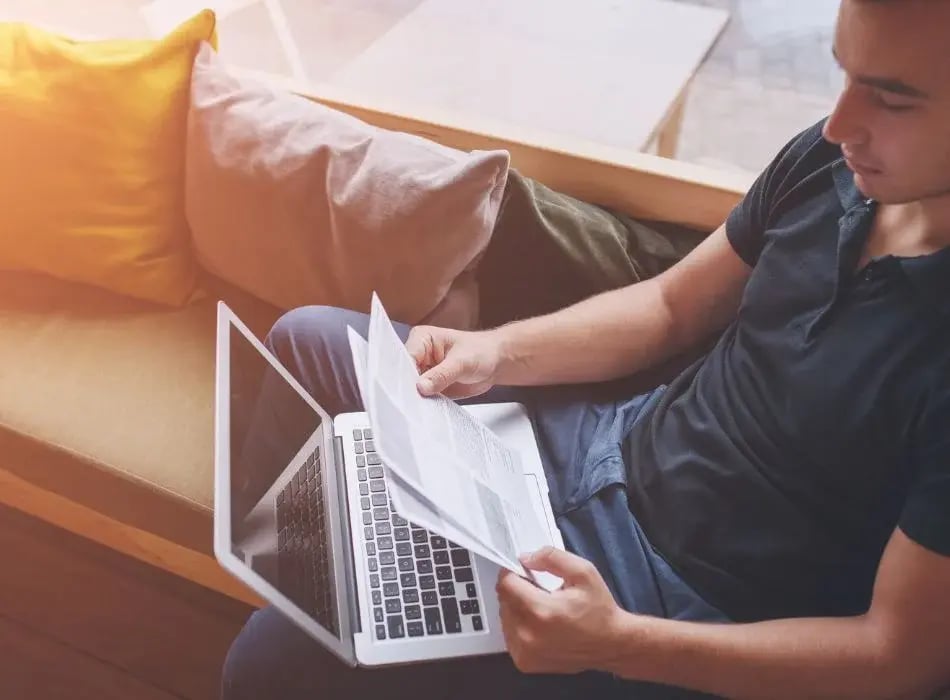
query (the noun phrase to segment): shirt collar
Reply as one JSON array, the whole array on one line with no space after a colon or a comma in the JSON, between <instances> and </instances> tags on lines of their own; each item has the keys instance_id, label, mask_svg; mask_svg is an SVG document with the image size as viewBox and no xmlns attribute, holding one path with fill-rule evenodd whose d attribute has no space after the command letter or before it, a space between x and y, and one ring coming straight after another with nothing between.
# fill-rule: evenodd
<instances>
[{"instance_id":1,"label":"shirt collar","mask_svg":"<svg viewBox=\"0 0 950 700\"><path fill-rule=\"evenodd\" d=\"M950 316L950 245L932 254L908 258L898 258L902 270L923 298L932 303L946 314ZM836 191L842 207L846 213L862 205L870 205L872 201L864 196L855 184L853 172L848 168L843 158L834 162L832 169Z\"/></svg>"}]
</instances>

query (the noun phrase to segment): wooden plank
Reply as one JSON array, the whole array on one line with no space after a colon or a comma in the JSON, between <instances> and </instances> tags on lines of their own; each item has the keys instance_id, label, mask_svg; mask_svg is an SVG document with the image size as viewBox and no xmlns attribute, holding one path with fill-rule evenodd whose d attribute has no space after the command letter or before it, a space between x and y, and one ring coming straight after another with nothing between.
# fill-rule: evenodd
<instances>
[{"instance_id":1,"label":"wooden plank","mask_svg":"<svg viewBox=\"0 0 950 700\"><path fill-rule=\"evenodd\" d=\"M0 615L41 632L59 642L128 673L177 697L200 699L217 696L221 669L228 647L239 632L251 608L171 576L10 509L0 507L0 547L7 563L0 571Z\"/></svg>"},{"instance_id":2,"label":"wooden plank","mask_svg":"<svg viewBox=\"0 0 950 700\"><path fill-rule=\"evenodd\" d=\"M92 509L40 488L6 470L0 469L0 502L115 550L256 607L263 605L260 598L239 581L222 569L214 558L182 546L148 532L117 521Z\"/></svg>"},{"instance_id":3,"label":"wooden plank","mask_svg":"<svg viewBox=\"0 0 950 700\"><path fill-rule=\"evenodd\" d=\"M176 696L151 686L132 675L47 637L25 626L0 617L0 698L31 700L176 700Z\"/></svg>"}]
</instances>

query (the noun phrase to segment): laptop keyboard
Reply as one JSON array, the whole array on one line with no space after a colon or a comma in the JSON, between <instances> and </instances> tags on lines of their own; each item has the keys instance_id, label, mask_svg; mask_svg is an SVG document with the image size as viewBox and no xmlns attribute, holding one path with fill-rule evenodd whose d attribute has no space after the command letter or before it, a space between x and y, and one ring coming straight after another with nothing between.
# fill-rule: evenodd
<instances>
[{"instance_id":1,"label":"laptop keyboard","mask_svg":"<svg viewBox=\"0 0 950 700\"><path fill-rule=\"evenodd\" d=\"M388 494L382 463L376 452L371 429L354 429L353 433L364 542L376 640L382 640L457 634L484 630L475 566L469 551L404 519L397 514Z\"/></svg>"},{"instance_id":2,"label":"laptop keyboard","mask_svg":"<svg viewBox=\"0 0 950 700\"><path fill-rule=\"evenodd\" d=\"M282 591L301 608L332 633L337 634L337 622L332 603L332 586L330 580L330 555L325 513L322 495L322 471L318 447L277 496L278 556L278 579Z\"/></svg>"}]
</instances>

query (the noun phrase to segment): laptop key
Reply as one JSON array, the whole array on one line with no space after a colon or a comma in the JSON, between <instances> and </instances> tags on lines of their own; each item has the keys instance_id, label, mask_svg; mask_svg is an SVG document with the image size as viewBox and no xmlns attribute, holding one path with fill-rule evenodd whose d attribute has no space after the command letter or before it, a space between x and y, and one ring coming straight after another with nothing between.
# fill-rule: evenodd
<instances>
[{"instance_id":1,"label":"laptop key","mask_svg":"<svg viewBox=\"0 0 950 700\"><path fill-rule=\"evenodd\" d=\"M367 438L367 442L365 444L365 448L367 452L375 452L375 446L373 441Z\"/></svg>"},{"instance_id":2,"label":"laptop key","mask_svg":"<svg viewBox=\"0 0 950 700\"><path fill-rule=\"evenodd\" d=\"M452 579L452 572L451 567L447 566L436 566L436 577L441 581L446 581Z\"/></svg>"},{"instance_id":3,"label":"laptop key","mask_svg":"<svg viewBox=\"0 0 950 700\"><path fill-rule=\"evenodd\" d=\"M403 620L401 616L391 616L387 618L387 625L390 638L395 639L401 638L405 636L405 632Z\"/></svg>"},{"instance_id":4,"label":"laptop key","mask_svg":"<svg viewBox=\"0 0 950 700\"><path fill-rule=\"evenodd\" d=\"M371 429L369 428L364 428L362 432L363 434L363 438L367 440L369 440L373 439L373 434Z\"/></svg>"},{"instance_id":5,"label":"laptop key","mask_svg":"<svg viewBox=\"0 0 950 700\"><path fill-rule=\"evenodd\" d=\"M372 588L379 588L380 584L379 574L370 574L370 584Z\"/></svg>"},{"instance_id":6,"label":"laptop key","mask_svg":"<svg viewBox=\"0 0 950 700\"><path fill-rule=\"evenodd\" d=\"M420 619L422 615L421 608L417 605L408 605L405 609L405 618L411 620Z\"/></svg>"},{"instance_id":7,"label":"laptop key","mask_svg":"<svg viewBox=\"0 0 950 700\"><path fill-rule=\"evenodd\" d=\"M438 597L435 591L424 591L422 594L422 602L424 606L438 605Z\"/></svg>"},{"instance_id":8,"label":"laptop key","mask_svg":"<svg viewBox=\"0 0 950 700\"><path fill-rule=\"evenodd\" d=\"M449 547L453 550L464 549L464 547L452 541L448 541Z\"/></svg>"},{"instance_id":9,"label":"laptop key","mask_svg":"<svg viewBox=\"0 0 950 700\"><path fill-rule=\"evenodd\" d=\"M412 541L417 544L422 543L426 543L428 539L426 531L417 529L414 528L412 534Z\"/></svg>"},{"instance_id":10,"label":"laptop key","mask_svg":"<svg viewBox=\"0 0 950 700\"><path fill-rule=\"evenodd\" d=\"M420 559L424 559L430 557L430 551L427 545L422 544L414 547L414 554L416 558Z\"/></svg>"},{"instance_id":11,"label":"laptop key","mask_svg":"<svg viewBox=\"0 0 950 700\"><path fill-rule=\"evenodd\" d=\"M381 465L382 463L378 453L374 453L367 454L367 464L373 466Z\"/></svg>"},{"instance_id":12,"label":"laptop key","mask_svg":"<svg viewBox=\"0 0 950 700\"><path fill-rule=\"evenodd\" d=\"M382 597L381 593L378 589L372 591L372 601L374 605L382 605Z\"/></svg>"},{"instance_id":13,"label":"laptop key","mask_svg":"<svg viewBox=\"0 0 950 700\"><path fill-rule=\"evenodd\" d=\"M469 598L476 598L477 594L476 587L474 583L466 583L466 591Z\"/></svg>"},{"instance_id":14,"label":"laptop key","mask_svg":"<svg viewBox=\"0 0 950 700\"><path fill-rule=\"evenodd\" d=\"M396 551L399 556L411 556L412 552L412 545L408 542L398 542L396 545Z\"/></svg>"},{"instance_id":15,"label":"laptop key","mask_svg":"<svg viewBox=\"0 0 950 700\"><path fill-rule=\"evenodd\" d=\"M389 519L389 512L387 508L382 506L378 506L373 509L373 516L375 520L380 521L384 521Z\"/></svg>"},{"instance_id":16,"label":"laptop key","mask_svg":"<svg viewBox=\"0 0 950 700\"><path fill-rule=\"evenodd\" d=\"M377 545L380 550L393 550L393 542L391 537L387 536L382 536L377 541Z\"/></svg>"},{"instance_id":17,"label":"laptop key","mask_svg":"<svg viewBox=\"0 0 950 700\"><path fill-rule=\"evenodd\" d=\"M390 523L385 521L381 522L375 522L375 530L377 535L389 535L392 531Z\"/></svg>"},{"instance_id":18,"label":"laptop key","mask_svg":"<svg viewBox=\"0 0 950 700\"><path fill-rule=\"evenodd\" d=\"M440 581L438 585L439 594L444 597L445 596L454 596L455 592L454 583L450 581Z\"/></svg>"},{"instance_id":19,"label":"laptop key","mask_svg":"<svg viewBox=\"0 0 950 700\"><path fill-rule=\"evenodd\" d=\"M384 618L383 609L380 607L374 607L374 621L378 623L384 622Z\"/></svg>"},{"instance_id":20,"label":"laptop key","mask_svg":"<svg viewBox=\"0 0 950 700\"><path fill-rule=\"evenodd\" d=\"M359 484L359 491L361 496L364 496L369 495L369 489L367 483L364 482Z\"/></svg>"},{"instance_id":21,"label":"laptop key","mask_svg":"<svg viewBox=\"0 0 950 700\"><path fill-rule=\"evenodd\" d=\"M370 572L376 572L378 568L378 561L374 558L369 558L368 563L368 568Z\"/></svg>"},{"instance_id":22,"label":"laptop key","mask_svg":"<svg viewBox=\"0 0 950 700\"><path fill-rule=\"evenodd\" d=\"M353 437L354 441L359 441L363 439L362 432L360 429L356 428L357 429L353 429Z\"/></svg>"},{"instance_id":23,"label":"laptop key","mask_svg":"<svg viewBox=\"0 0 950 700\"><path fill-rule=\"evenodd\" d=\"M361 509L364 510L370 510L371 504L370 506L370 501L368 497L361 497Z\"/></svg>"},{"instance_id":24,"label":"laptop key","mask_svg":"<svg viewBox=\"0 0 950 700\"><path fill-rule=\"evenodd\" d=\"M382 581L395 581L397 578L397 571L395 567L390 566L386 567L382 567L381 572L380 570Z\"/></svg>"},{"instance_id":25,"label":"laptop key","mask_svg":"<svg viewBox=\"0 0 950 700\"><path fill-rule=\"evenodd\" d=\"M372 506L385 506L389 503L385 493L373 493L371 499L372 497Z\"/></svg>"},{"instance_id":26,"label":"laptop key","mask_svg":"<svg viewBox=\"0 0 950 700\"><path fill-rule=\"evenodd\" d=\"M401 586L411 588L416 586L416 575L413 573L405 573L400 575L400 582Z\"/></svg>"},{"instance_id":27,"label":"laptop key","mask_svg":"<svg viewBox=\"0 0 950 700\"><path fill-rule=\"evenodd\" d=\"M363 525L368 525L372 524L372 514L365 510L362 514Z\"/></svg>"},{"instance_id":28,"label":"laptop key","mask_svg":"<svg viewBox=\"0 0 950 700\"><path fill-rule=\"evenodd\" d=\"M384 565L394 565L396 560L395 559L395 554L391 550L380 552L379 559L380 563Z\"/></svg>"},{"instance_id":29,"label":"laptop key","mask_svg":"<svg viewBox=\"0 0 950 700\"><path fill-rule=\"evenodd\" d=\"M376 546L374 542L365 542L366 551L367 555L372 556L376 555Z\"/></svg>"},{"instance_id":30,"label":"laptop key","mask_svg":"<svg viewBox=\"0 0 950 700\"><path fill-rule=\"evenodd\" d=\"M383 592L384 596L389 597L399 596L399 589L398 584L394 583L386 583L383 588Z\"/></svg>"},{"instance_id":31,"label":"laptop key","mask_svg":"<svg viewBox=\"0 0 950 700\"><path fill-rule=\"evenodd\" d=\"M361 467L361 468L366 466L365 456L363 455L357 455L356 458L357 467Z\"/></svg>"},{"instance_id":32,"label":"laptop key","mask_svg":"<svg viewBox=\"0 0 950 700\"><path fill-rule=\"evenodd\" d=\"M419 576L419 587L424 590L433 590L436 588L435 581L434 577L430 575Z\"/></svg>"},{"instance_id":33,"label":"laptop key","mask_svg":"<svg viewBox=\"0 0 950 700\"><path fill-rule=\"evenodd\" d=\"M452 564L456 567L460 567L471 566L471 562L469 554L467 550L462 549L460 550L453 550L451 553Z\"/></svg>"},{"instance_id":34,"label":"laptop key","mask_svg":"<svg viewBox=\"0 0 950 700\"><path fill-rule=\"evenodd\" d=\"M386 640L386 629L385 625L376 625L375 631L377 640Z\"/></svg>"},{"instance_id":35,"label":"laptop key","mask_svg":"<svg viewBox=\"0 0 950 700\"><path fill-rule=\"evenodd\" d=\"M377 479L382 479L384 476L384 471L382 466L370 466L368 469L368 473L370 478Z\"/></svg>"},{"instance_id":36,"label":"laptop key","mask_svg":"<svg viewBox=\"0 0 950 700\"><path fill-rule=\"evenodd\" d=\"M397 541L403 541L408 542L410 538L409 529L406 527L396 527L394 531L394 536Z\"/></svg>"},{"instance_id":37,"label":"laptop key","mask_svg":"<svg viewBox=\"0 0 950 700\"><path fill-rule=\"evenodd\" d=\"M374 537L374 532L372 526L364 527L364 538L371 541Z\"/></svg>"},{"instance_id":38,"label":"laptop key","mask_svg":"<svg viewBox=\"0 0 950 700\"><path fill-rule=\"evenodd\" d=\"M472 601L468 600L463 600L459 602L459 606L461 614L465 615L469 615L473 614L472 606L471 605Z\"/></svg>"},{"instance_id":39,"label":"laptop key","mask_svg":"<svg viewBox=\"0 0 950 700\"><path fill-rule=\"evenodd\" d=\"M440 536L434 535L430 539L431 545L433 549L447 549L447 544L445 538Z\"/></svg>"},{"instance_id":40,"label":"laptop key","mask_svg":"<svg viewBox=\"0 0 950 700\"><path fill-rule=\"evenodd\" d=\"M386 612L389 614L393 614L401 612L402 606L398 598L387 598L385 605Z\"/></svg>"},{"instance_id":41,"label":"laptop key","mask_svg":"<svg viewBox=\"0 0 950 700\"><path fill-rule=\"evenodd\" d=\"M402 594L403 602L408 604L415 603L419 603L419 592L414 588L403 588Z\"/></svg>"},{"instance_id":42,"label":"laptop key","mask_svg":"<svg viewBox=\"0 0 950 700\"><path fill-rule=\"evenodd\" d=\"M398 562L398 567L400 572L410 572L414 571L414 561L410 558L400 558Z\"/></svg>"},{"instance_id":43,"label":"laptop key","mask_svg":"<svg viewBox=\"0 0 950 700\"><path fill-rule=\"evenodd\" d=\"M385 482L380 479L374 479L370 481L370 490L375 493L385 492ZM361 483L361 487L363 486Z\"/></svg>"},{"instance_id":44,"label":"laptop key","mask_svg":"<svg viewBox=\"0 0 950 700\"><path fill-rule=\"evenodd\" d=\"M419 560L417 563L417 567L418 573L423 574L431 574L433 571L433 566L431 561L427 559L423 560Z\"/></svg>"},{"instance_id":45,"label":"laptop key","mask_svg":"<svg viewBox=\"0 0 950 700\"><path fill-rule=\"evenodd\" d=\"M473 627L475 631L481 631L483 628L482 620L480 616L476 615L472 617L472 621Z\"/></svg>"},{"instance_id":46,"label":"laptop key","mask_svg":"<svg viewBox=\"0 0 950 700\"><path fill-rule=\"evenodd\" d=\"M448 597L441 600L441 606L443 615L445 631L449 633L458 633L462 631L461 622L455 597Z\"/></svg>"},{"instance_id":47,"label":"laptop key","mask_svg":"<svg viewBox=\"0 0 950 700\"><path fill-rule=\"evenodd\" d=\"M459 582L470 582L474 580L472 568L468 567L463 567L455 569L455 580Z\"/></svg>"},{"instance_id":48,"label":"laptop key","mask_svg":"<svg viewBox=\"0 0 950 700\"><path fill-rule=\"evenodd\" d=\"M424 627L422 621L413 621L407 623L406 628L410 637L415 637L424 636Z\"/></svg>"},{"instance_id":49,"label":"laptop key","mask_svg":"<svg viewBox=\"0 0 950 700\"><path fill-rule=\"evenodd\" d=\"M395 513L392 517L392 523L394 527L405 527L409 524L407 520Z\"/></svg>"},{"instance_id":50,"label":"laptop key","mask_svg":"<svg viewBox=\"0 0 950 700\"><path fill-rule=\"evenodd\" d=\"M365 469L357 469L358 482L359 481L364 483L367 479L367 473Z\"/></svg>"},{"instance_id":51,"label":"laptop key","mask_svg":"<svg viewBox=\"0 0 950 700\"><path fill-rule=\"evenodd\" d=\"M355 443L354 444L354 449L357 455L362 454L363 454L364 450L364 446L362 442L357 442Z\"/></svg>"},{"instance_id":52,"label":"laptop key","mask_svg":"<svg viewBox=\"0 0 950 700\"><path fill-rule=\"evenodd\" d=\"M443 550L435 551L433 555L433 560L436 565L445 565L449 564L450 559L448 551Z\"/></svg>"},{"instance_id":53,"label":"laptop key","mask_svg":"<svg viewBox=\"0 0 950 700\"><path fill-rule=\"evenodd\" d=\"M424 611L426 630L429 635L443 634L443 631L439 607L426 607Z\"/></svg>"}]
</instances>

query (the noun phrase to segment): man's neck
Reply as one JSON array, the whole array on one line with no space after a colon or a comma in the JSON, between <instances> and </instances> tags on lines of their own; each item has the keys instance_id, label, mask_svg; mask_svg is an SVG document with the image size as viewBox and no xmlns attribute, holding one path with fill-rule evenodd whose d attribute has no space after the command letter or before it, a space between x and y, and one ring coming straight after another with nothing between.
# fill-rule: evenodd
<instances>
[{"instance_id":1,"label":"man's neck","mask_svg":"<svg viewBox=\"0 0 950 700\"><path fill-rule=\"evenodd\" d=\"M950 245L950 195L900 204L879 204L874 226L862 261L888 254L910 257L930 254Z\"/></svg>"}]
</instances>

